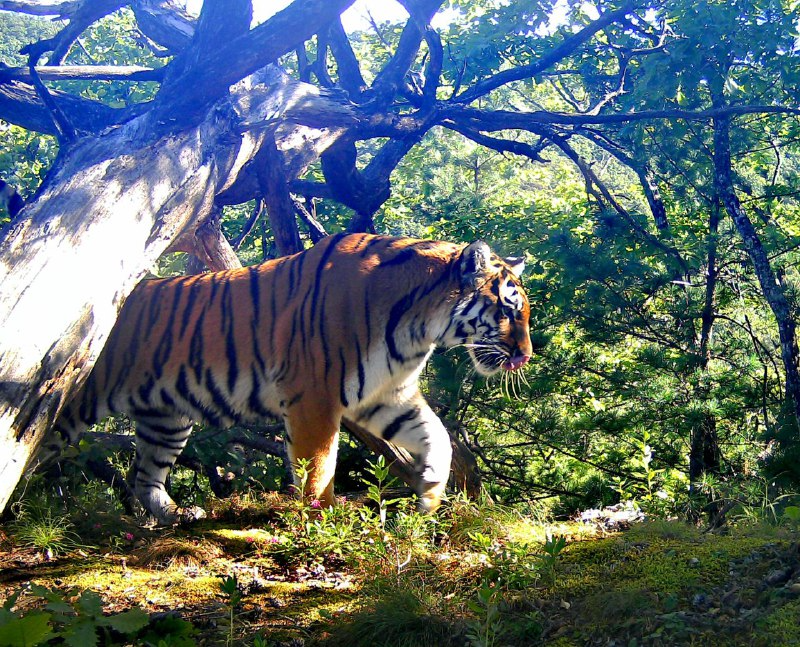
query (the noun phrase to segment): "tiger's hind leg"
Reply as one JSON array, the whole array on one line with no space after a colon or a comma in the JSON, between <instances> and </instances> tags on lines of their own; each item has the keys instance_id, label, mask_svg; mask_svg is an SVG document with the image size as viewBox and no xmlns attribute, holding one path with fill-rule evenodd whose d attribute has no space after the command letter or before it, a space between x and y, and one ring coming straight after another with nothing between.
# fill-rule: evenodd
<instances>
[{"instance_id":1,"label":"tiger's hind leg","mask_svg":"<svg viewBox=\"0 0 800 647\"><path fill-rule=\"evenodd\" d=\"M335 504L334 487L334 475L337 457L340 418L326 411L320 411L298 405L290 411L285 420L287 453L292 466L295 486L303 489L302 495L308 500L319 501L320 506L325 508ZM306 462L307 470L303 484L298 471L301 462Z\"/></svg>"},{"instance_id":2,"label":"tiger's hind leg","mask_svg":"<svg viewBox=\"0 0 800 647\"><path fill-rule=\"evenodd\" d=\"M136 454L128 479L137 498L147 512L155 517L160 524L168 525L178 522L194 521L205 517L205 512L199 507L179 508L166 491L166 481L170 471L187 442L192 429L192 423L187 419L152 415L136 417Z\"/></svg>"},{"instance_id":3,"label":"tiger's hind leg","mask_svg":"<svg viewBox=\"0 0 800 647\"><path fill-rule=\"evenodd\" d=\"M414 458L417 477L415 488L419 497L419 506L424 511L432 512L438 507L444 495L451 465L452 451L449 434L442 423L418 391L409 400L371 403L360 410L357 415L356 421L374 435L409 451Z\"/></svg>"}]
</instances>

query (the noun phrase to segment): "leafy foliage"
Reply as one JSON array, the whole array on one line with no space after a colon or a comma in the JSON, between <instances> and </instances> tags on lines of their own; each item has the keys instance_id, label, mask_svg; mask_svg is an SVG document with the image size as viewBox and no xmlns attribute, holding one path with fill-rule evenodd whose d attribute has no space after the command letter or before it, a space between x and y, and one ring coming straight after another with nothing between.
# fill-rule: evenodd
<instances>
[{"instance_id":1,"label":"leafy foliage","mask_svg":"<svg viewBox=\"0 0 800 647\"><path fill-rule=\"evenodd\" d=\"M165 621L151 622L147 613L137 607L112 615L104 615L102 599L93 591L84 591L76 596L33 584L29 586L27 593L45 603L42 609L21 613L13 611L21 592L17 592L8 599L0 610L0 645L7 647L34 647L38 645L61 644L77 647L87 647L129 644L131 639L141 639L137 644L159 644L186 647L195 644L191 637L195 632L189 623L175 618Z\"/></svg>"}]
</instances>

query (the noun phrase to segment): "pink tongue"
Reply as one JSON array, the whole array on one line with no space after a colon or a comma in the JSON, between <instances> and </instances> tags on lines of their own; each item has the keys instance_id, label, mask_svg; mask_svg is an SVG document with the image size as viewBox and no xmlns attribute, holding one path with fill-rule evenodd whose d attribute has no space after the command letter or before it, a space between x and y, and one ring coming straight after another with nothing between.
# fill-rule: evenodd
<instances>
[{"instance_id":1,"label":"pink tongue","mask_svg":"<svg viewBox=\"0 0 800 647\"><path fill-rule=\"evenodd\" d=\"M519 355L509 359L503 366L504 369L512 371L520 368L528 362L529 357L525 355Z\"/></svg>"}]
</instances>

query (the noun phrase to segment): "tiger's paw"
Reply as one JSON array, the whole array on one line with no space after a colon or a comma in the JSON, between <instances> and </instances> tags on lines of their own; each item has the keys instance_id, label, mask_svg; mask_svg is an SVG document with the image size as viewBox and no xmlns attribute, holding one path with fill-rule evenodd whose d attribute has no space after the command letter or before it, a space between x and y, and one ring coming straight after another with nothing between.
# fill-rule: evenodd
<instances>
[{"instance_id":1,"label":"tiger's paw","mask_svg":"<svg viewBox=\"0 0 800 647\"><path fill-rule=\"evenodd\" d=\"M440 505L445 495L445 483L427 483L423 482L418 498L417 508L419 512L428 513L433 513Z\"/></svg>"},{"instance_id":2,"label":"tiger's paw","mask_svg":"<svg viewBox=\"0 0 800 647\"><path fill-rule=\"evenodd\" d=\"M190 524L206 518L206 512L201 508L197 506L192 506L185 508L177 508L176 513L176 521L173 523Z\"/></svg>"},{"instance_id":3,"label":"tiger's paw","mask_svg":"<svg viewBox=\"0 0 800 647\"><path fill-rule=\"evenodd\" d=\"M157 526L163 526L186 525L194 523L206 517L205 511L198 506L194 506L183 508L172 505L171 506L161 509L158 514L153 514Z\"/></svg>"}]
</instances>

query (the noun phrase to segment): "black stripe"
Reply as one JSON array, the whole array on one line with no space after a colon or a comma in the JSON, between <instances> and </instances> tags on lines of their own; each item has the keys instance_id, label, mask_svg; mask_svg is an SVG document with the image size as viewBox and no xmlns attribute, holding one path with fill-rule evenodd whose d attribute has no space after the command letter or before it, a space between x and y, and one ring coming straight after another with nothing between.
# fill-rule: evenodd
<instances>
[{"instance_id":1,"label":"black stripe","mask_svg":"<svg viewBox=\"0 0 800 647\"><path fill-rule=\"evenodd\" d=\"M231 420L236 421L239 417L236 411L232 408L231 403L217 383L210 369L208 367L205 372L205 384L212 399L212 402L218 411Z\"/></svg>"},{"instance_id":2,"label":"black stripe","mask_svg":"<svg viewBox=\"0 0 800 647\"><path fill-rule=\"evenodd\" d=\"M170 407L174 407L175 403L174 399L170 395L165 388L162 388L160 392L161 399L166 406Z\"/></svg>"},{"instance_id":3,"label":"black stripe","mask_svg":"<svg viewBox=\"0 0 800 647\"><path fill-rule=\"evenodd\" d=\"M160 305L160 294L165 284L165 281L153 281L152 284L151 294L149 299L148 308L147 334L150 333L157 322L159 318L161 308Z\"/></svg>"},{"instance_id":4,"label":"black stripe","mask_svg":"<svg viewBox=\"0 0 800 647\"><path fill-rule=\"evenodd\" d=\"M357 397L359 401L363 398L363 393L365 385L365 371L362 359L362 354L360 345L358 341L358 337L356 335L354 342L357 357L358 373L358 384L359 382Z\"/></svg>"},{"instance_id":5,"label":"black stripe","mask_svg":"<svg viewBox=\"0 0 800 647\"><path fill-rule=\"evenodd\" d=\"M417 255L413 248L409 247L400 252L390 259L380 262L379 267L383 268L388 267L402 265L410 261Z\"/></svg>"},{"instance_id":6,"label":"black stripe","mask_svg":"<svg viewBox=\"0 0 800 647\"><path fill-rule=\"evenodd\" d=\"M150 445L173 450L178 449L180 450L185 445L185 441L181 441L180 445L176 448L176 442L158 438L144 432L137 427L136 432L136 436L137 442L142 441ZM139 471L141 471L143 467L139 466Z\"/></svg>"},{"instance_id":7,"label":"black stripe","mask_svg":"<svg viewBox=\"0 0 800 647\"><path fill-rule=\"evenodd\" d=\"M228 323L225 337L226 345L226 356L228 363L227 379L228 391L232 393L235 387L239 372L236 344L235 330L232 312L232 304L227 304L231 306L228 318ZM232 298L228 295L228 299Z\"/></svg>"},{"instance_id":8,"label":"black stripe","mask_svg":"<svg viewBox=\"0 0 800 647\"><path fill-rule=\"evenodd\" d=\"M383 433L383 439L389 441L400 431L403 424L415 418L419 413L419 407L415 407L406 412L397 416L385 429Z\"/></svg>"},{"instance_id":9,"label":"black stripe","mask_svg":"<svg viewBox=\"0 0 800 647\"><path fill-rule=\"evenodd\" d=\"M78 413L79 419L84 423L88 425L93 424L97 419L96 381L89 381L83 391Z\"/></svg>"},{"instance_id":10,"label":"black stripe","mask_svg":"<svg viewBox=\"0 0 800 647\"><path fill-rule=\"evenodd\" d=\"M177 394L191 407L198 412L200 418L207 420L211 425L222 427L222 420L212 411L205 406L189 391L187 375L184 367L181 367L176 384Z\"/></svg>"},{"instance_id":11,"label":"black stripe","mask_svg":"<svg viewBox=\"0 0 800 647\"><path fill-rule=\"evenodd\" d=\"M262 374L266 373L266 362L261 351L259 342L260 340L260 331L255 320L253 320L251 325L252 343L252 352L260 369Z\"/></svg>"},{"instance_id":12,"label":"black stripe","mask_svg":"<svg viewBox=\"0 0 800 647\"><path fill-rule=\"evenodd\" d=\"M202 373L204 366L204 346L203 325L207 310L205 308L198 317L190 340L189 357L189 366L193 369L197 383L202 380Z\"/></svg>"},{"instance_id":13,"label":"black stripe","mask_svg":"<svg viewBox=\"0 0 800 647\"><path fill-rule=\"evenodd\" d=\"M174 465L175 460L169 461L164 461L158 460L154 458L151 458L150 463L160 469L171 469Z\"/></svg>"},{"instance_id":14,"label":"black stripe","mask_svg":"<svg viewBox=\"0 0 800 647\"><path fill-rule=\"evenodd\" d=\"M250 409L258 415L264 417L268 417L272 415L272 412L267 409L263 404L260 398L261 385L256 371L253 366L251 370L252 382L252 388L248 400L248 405Z\"/></svg>"},{"instance_id":15,"label":"black stripe","mask_svg":"<svg viewBox=\"0 0 800 647\"><path fill-rule=\"evenodd\" d=\"M361 253L361 257L364 258L369 255L372 247L386 243L387 239L382 237L374 237L366 245Z\"/></svg>"},{"instance_id":16,"label":"black stripe","mask_svg":"<svg viewBox=\"0 0 800 647\"><path fill-rule=\"evenodd\" d=\"M209 304L213 303L219 290L220 284L220 279L217 273L209 273L208 278L209 284L211 288L209 297L208 302Z\"/></svg>"},{"instance_id":17,"label":"black stripe","mask_svg":"<svg viewBox=\"0 0 800 647\"><path fill-rule=\"evenodd\" d=\"M324 316L320 322L320 336L323 349L324 363L325 371L324 373L326 381L332 367L332 362L329 345L325 329L325 318ZM323 313L327 312L326 308L327 292L323 295L322 308Z\"/></svg>"},{"instance_id":18,"label":"black stripe","mask_svg":"<svg viewBox=\"0 0 800 647\"><path fill-rule=\"evenodd\" d=\"M381 403L378 403L363 412L359 417L360 420L369 421L377 413L381 410L385 408L385 405Z\"/></svg>"},{"instance_id":19,"label":"black stripe","mask_svg":"<svg viewBox=\"0 0 800 647\"><path fill-rule=\"evenodd\" d=\"M308 289L299 307L299 320L298 324L301 336L301 343L305 357L309 358L309 349L307 345L305 315L305 309L311 294L311 288ZM323 317L325 311L323 307ZM311 327L313 329L313 319ZM324 294L323 296L323 303L324 301Z\"/></svg>"},{"instance_id":20,"label":"black stripe","mask_svg":"<svg viewBox=\"0 0 800 647\"><path fill-rule=\"evenodd\" d=\"M122 386L129 376L132 369L136 365L138 357L140 342L140 334L133 334L123 355L121 363L113 385L107 389L110 405L112 395ZM138 331L142 330L145 309L142 306L139 310L133 330ZM114 364L113 355L107 355L108 358L107 363L110 369ZM107 384L108 384L111 371L106 379ZM108 408L114 410L113 405Z\"/></svg>"},{"instance_id":21,"label":"black stripe","mask_svg":"<svg viewBox=\"0 0 800 647\"><path fill-rule=\"evenodd\" d=\"M146 404L150 404L150 399L153 389L155 385L155 380L152 375L153 374L148 374L145 383L141 385L138 390L138 394L142 401Z\"/></svg>"},{"instance_id":22,"label":"black stripe","mask_svg":"<svg viewBox=\"0 0 800 647\"><path fill-rule=\"evenodd\" d=\"M179 339L183 338L185 334L190 321L190 318L193 313L196 300L201 289L198 279L189 287L189 291L181 319L181 324L179 334Z\"/></svg>"},{"instance_id":23,"label":"black stripe","mask_svg":"<svg viewBox=\"0 0 800 647\"><path fill-rule=\"evenodd\" d=\"M368 236L361 234L358 241L352 248L353 251L358 251L367 242L368 238Z\"/></svg>"},{"instance_id":24,"label":"black stripe","mask_svg":"<svg viewBox=\"0 0 800 647\"><path fill-rule=\"evenodd\" d=\"M275 354L274 334L278 316L276 298L277 286L280 285L279 280L279 274L283 269L285 261L278 264L275 269L272 278L272 287L270 291L270 326L268 338L269 340L269 353L271 360Z\"/></svg>"},{"instance_id":25,"label":"black stripe","mask_svg":"<svg viewBox=\"0 0 800 647\"><path fill-rule=\"evenodd\" d=\"M161 378L163 374L163 368L172 353L173 339L171 322L173 321L175 308L173 307L170 317L169 322L164 331L155 350L153 360L153 366L156 378Z\"/></svg>"},{"instance_id":26,"label":"black stripe","mask_svg":"<svg viewBox=\"0 0 800 647\"><path fill-rule=\"evenodd\" d=\"M368 353L371 346L371 306L369 300L369 293L367 290L364 297L365 324L367 337L366 342L366 349Z\"/></svg>"},{"instance_id":27,"label":"black stripe","mask_svg":"<svg viewBox=\"0 0 800 647\"><path fill-rule=\"evenodd\" d=\"M345 234L338 234L331 237L328 246L324 251L316 268L314 280L314 292L312 298L310 317L310 321L314 322L315 320L320 291L322 284L322 277L325 266L328 260ZM312 339L314 336L314 330L312 326L311 335ZM324 320L324 317L319 318Z\"/></svg>"},{"instance_id":28,"label":"black stripe","mask_svg":"<svg viewBox=\"0 0 800 647\"><path fill-rule=\"evenodd\" d=\"M400 362L404 362L405 358L398 350L394 335L399 325L402 318L410 309L413 305L419 288L415 288L411 292L396 302L391 309L385 332L385 338L389 352L390 358Z\"/></svg>"},{"instance_id":29,"label":"black stripe","mask_svg":"<svg viewBox=\"0 0 800 647\"><path fill-rule=\"evenodd\" d=\"M248 271L250 281L249 284L251 298L253 310L254 328L258 326L261 312L260 311L260 295L259 272L257 266L251 266Z\"/></svg>"}]
</instances>

